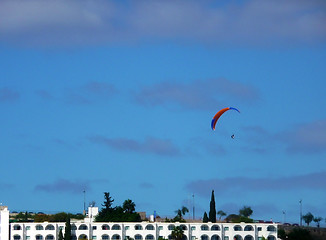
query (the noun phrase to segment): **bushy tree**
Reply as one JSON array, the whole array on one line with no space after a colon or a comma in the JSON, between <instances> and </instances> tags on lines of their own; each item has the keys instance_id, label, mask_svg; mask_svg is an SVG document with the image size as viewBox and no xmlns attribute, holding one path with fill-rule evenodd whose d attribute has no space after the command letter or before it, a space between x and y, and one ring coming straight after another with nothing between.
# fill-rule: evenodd
<instances>
[{"instance_id":1,"label":"bushy tree","mask_svg":"<svg viewBox=\"0 0 326 240\"><path fill-rule=\"evenodd\" d=\"M213 223L216 223L216 212L215 201L214 190L212 190L210 205L209 217L209 221Z\"/></svg>"},{"instance_id":2,"label":"bushy tree","mask_svg":"<svg viewBox=\"0 0 326 240\"><path fill-rule=\"evenodd\" d=\"M313 221L316 223L318 228L320 227L320 220L321 222L323 218L321 217L314 217Z\"/></svg>"},{"instance_id":3,"label":"bushy tree","mask_svg":"<svg viewBox=\"0 0 326 240\"><path fill-rule=\"evenodd\" d=\"M308 227L309 225L313 220L314 218L315 217L311 214L313 213L308 212L307 214L302 216L303 221L304 220L307 225Z\"/></svg>"},{"instance_id":4,"label":"bushy tree","mask_svg":"<svg viewBox=\"0 0 326 240\"><path fill-rule=\"evenodd\" d=\"M219 219L220 221L222 217L226 216L226 213L224 211L220 210L217 212L217 215L219 215Z\"/></svg>"},{"instance_id":5,"label":"bushy tree","mask_svg":"<svg viewBox=\"0 0 326 240\"><path fill-rule=\"evenodd\" d=\"M141 221L141 218L139 214L135 212L135 203L129 199L124 201L123 206L119 206L113 207L112 204L114 201L111 196L109 192L105 192L104 195L104 204L102 204L103 207L99 213L96 217L95 221L100 222L137 222Z\"/></svg>"},{"instance_id":6,"label":"bushy tree","mask_svg":"<svg viewBox=\"0 0 326 240\"><path fill-rule=\"evenodd\" d=\"M243 207L243 208L239 210L239 214L240 216L244 216L244 217L248 218L252 215L253 211L251 208L252 207L246 206Z\"/></svg>"}]
</instances>

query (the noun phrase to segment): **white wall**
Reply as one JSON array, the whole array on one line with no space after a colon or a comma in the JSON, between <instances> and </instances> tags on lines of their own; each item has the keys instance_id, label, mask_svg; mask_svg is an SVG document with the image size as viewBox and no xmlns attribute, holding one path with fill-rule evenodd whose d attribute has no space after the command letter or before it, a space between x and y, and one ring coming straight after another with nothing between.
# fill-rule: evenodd
<instances>
[{"instance_id":1,"label":"white wall","mask_svg":"<svg viewBox=\"0 0 326 240\"><path fill-rule=\"evenodd\" d=\"M4 206L0 206L0 240L9 240L9 212L8 207Z\"/></svg>"}]
</instances>

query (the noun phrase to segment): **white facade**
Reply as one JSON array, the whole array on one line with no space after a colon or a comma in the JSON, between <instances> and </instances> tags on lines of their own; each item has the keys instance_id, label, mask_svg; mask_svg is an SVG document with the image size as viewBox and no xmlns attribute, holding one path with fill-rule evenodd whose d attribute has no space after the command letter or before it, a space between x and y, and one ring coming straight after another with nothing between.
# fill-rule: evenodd
<instances>
[{"instance_id":1,"label":"white facade","mask_svg":"<svg viewBox=\"0 0 326 240\"><path fill-rule=\"evenodd\" d=\"M8 240L9 236L9 212L8 207L4 206L0 206L0 240Z\"/></svg>"},{"instance_id":2,"label":"white facade","mask_svg":"<svg viewBox=\"0 0 326 240\"><path fill-rule=\"evenodd\" d=\"M171 233L174 227L179 226L184 230L184 240L259 240L263 237L269 240L277 240L277 225L264 223L208 223L174 223L152 222L124 222L120 223L116 222L92 222L90 216L84 220L86 221L71 222L72 230L72 240L79 240L83 239L96 240L124 240L130 238L137 240L157 240L161 237L167 239L171 239ZM10 224L10 237L9 234L7 240L57 240L61 228L64 234L65 222L55 223L50 222L36 223L25 222L27 223L14 223Z\"/></svg>"}]
</instances>

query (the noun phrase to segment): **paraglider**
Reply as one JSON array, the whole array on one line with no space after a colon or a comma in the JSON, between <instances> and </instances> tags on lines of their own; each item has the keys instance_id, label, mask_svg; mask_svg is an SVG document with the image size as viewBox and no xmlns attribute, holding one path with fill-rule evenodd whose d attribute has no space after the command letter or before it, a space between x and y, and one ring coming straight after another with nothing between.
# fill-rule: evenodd
<instances>
[{"instance_id":1,"label":"paraglider","mask_svg":"<svg viewBox=\"0 0 326 240\"><path fill-rule=\"evenodd\" d=\"M234 110L240 113L241 112L237 109L232 107L226 107L228 108L224 108L217 112L213 118L211 124L212 131L213 130L215 130L215 126L218 120L221 116L223 114L227 111L230 110ZM234 139L234 135L233 135L230 137Z\"/></svg>"}]
</instances>

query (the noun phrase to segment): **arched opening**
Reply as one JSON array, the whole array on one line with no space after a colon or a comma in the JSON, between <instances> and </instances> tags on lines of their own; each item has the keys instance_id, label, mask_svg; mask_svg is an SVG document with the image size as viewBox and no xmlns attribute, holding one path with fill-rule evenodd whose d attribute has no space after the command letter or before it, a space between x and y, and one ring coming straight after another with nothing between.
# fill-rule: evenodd
<instances>
[{"instance_id":1,"label":"arched opening","mask_svg":"<svg viewBox=\"0 0 326 240\"><path fill-rule=\"evenodd\" d=\"M135 240L143 240L143 239L142 235L138 234L137 234L134 236Z\"/></svg>"},{"instance_id":2,"label":"arched opening","mask_svg":"<svg viewBox=\"0 0 326 240\"><path fill-rule=\"evenodd\" d=\"M81 234L80 236L79 234L78 240L87 240L88 239L87 235L83 234Z\"/></svg>"},{"instance_id":3,"label":"arched opening","mask_svg":"<svg viewBox=\"0 0 326 240\"><path fill-rule=\"evenodd\" d=\"M246 235L244 239L245 240L254 240L254 237L250 235Z\"/></svg>"},{"instance_id":4,"label":"arched opening","mask_svg":"<svg viewBox=\"0 0 326 240\"><path fill-rule=\"evenodd\" d=\"M120 240L121 239L120 235L116 234L115 233L112 237L112 240Z\"/></svg>"},{"instance_id":5,"label":"arched opening","mask_svg":"<svg viewBox=\"0 0 326 240\"><path fill-rule=\"evenodd\" d=\"M88 230L88 229L87 225L83 224L79 226L78 230Z\"/></svg>"},{"instance_id":6,"label":"arched opening","mask_svg":"<svg viewBox=\"0 0 326 240\"><path fill-rule=\"evenodd\" d=\"M102 230L110 230L110 228L108 224L104 224L101 226Z\"/></svg>"},{"instance_id":7,"label":"arched opening","mask_svg":"<svg viewBox=\"0 0 326 240\"><path fill-rule=\"evenodd\" d=\"M45 230L55 230L55 228L52 224L48 224L45 228Z\"/></svg>"},{"instance_id":8,"label":"arched opening","mask_svg":"<svg viewBox=\"0 0 326 240\"><path fill-rule=\"evenodd\" d=\"M219 225L213 225L211 228L212 231L220 231L220 229Z\"/></svg>"},{"instance_id":9,"label":"arched opening","mask_svg":"<svg viewBox=\"0 0 326 240\"><path fill-rule=\"evenodd\" d=\"M154 226L152 224L148 224L145 228L147 230L154 230Z\"/></svg>"},{"instance_id":10,"label":"arched opening","mask_svg":"<svg viewBox=\"0 0 326 240\"><path fill-rule=\"evenodd\" d=\"M211 240L221 240L220 236L219 236L215 234L215 236L214 234L211 238Z\"/></svg>"},{"instance_id":11,"label":"arched opening","mask_svg":"<svg viewBox=\"0 0 326 240\"><path fill-rule=\"evenodd\" d=\"M143 228L140 224L136 224L135 226L135 230L143 230Z\"/></svg>"},{"instance_id":12,"label":"arched opening","mask_svg":"<svg viewBox=\"0 0 326 240\"><path fill-rule=\"evenodd\" d=\"M201 225L201 230L204 231L208 231L209 229L208 225Z\"/></svg>"},{"instance_id":13,"label":"arched opening","mask_svg":"<svg viewBox=\"0 0 326 240\"><path fill-rule=\"evenodd\" d=\"M45 240L54 240L54 235L50 234L46 236Z\"/></svg>"},{"instance_id":14,"label":"arched opening","mask_svg":"<svg viewBox=\"0 0 326 240\"><path fill-rule=\"evenodd\" d=\"M112 227L112 230L121 230L121 229L120 225L116 224L115 223Z\"/></svg>"},{"instance_id":15,"label":"arched opening","mask_svg":"<svg viewBox=\"0 0 326 240\"><path fill-rule=\"evenodd\" d=\"M21 238L21 236L19 235L14 235L14 240L20 240Z\"/></svg>"},{"instance_id":16,"label":"arched opening","mask_svg":"<svg viewBox=\"0 0 326 240\"><path fill-rule=\"evenodd\" d=\"M101 238L103 239L101 240L109 240L109 235L105 234L103 234Z\"/></svg>"},{"instance_id":17,"label":"arched opening","mask_svg":"<svg viewBox=\"0 0 326 240\"><path fill-rule=\"evenodd\" d=\"M254 230L253 226L249 225L246 225L244 229L244 231L253 231Z\"/></svg>"},{"instance_id":18,"label":"arched opening","mask_svg":"<svg viewBox=\"0 0 326 240\"><path fill-rule=\"evenodd\" d=\"M15 230L21 230L22 229L20 225L15 224L13 228Z\"/></svg>"}]
</instances>

